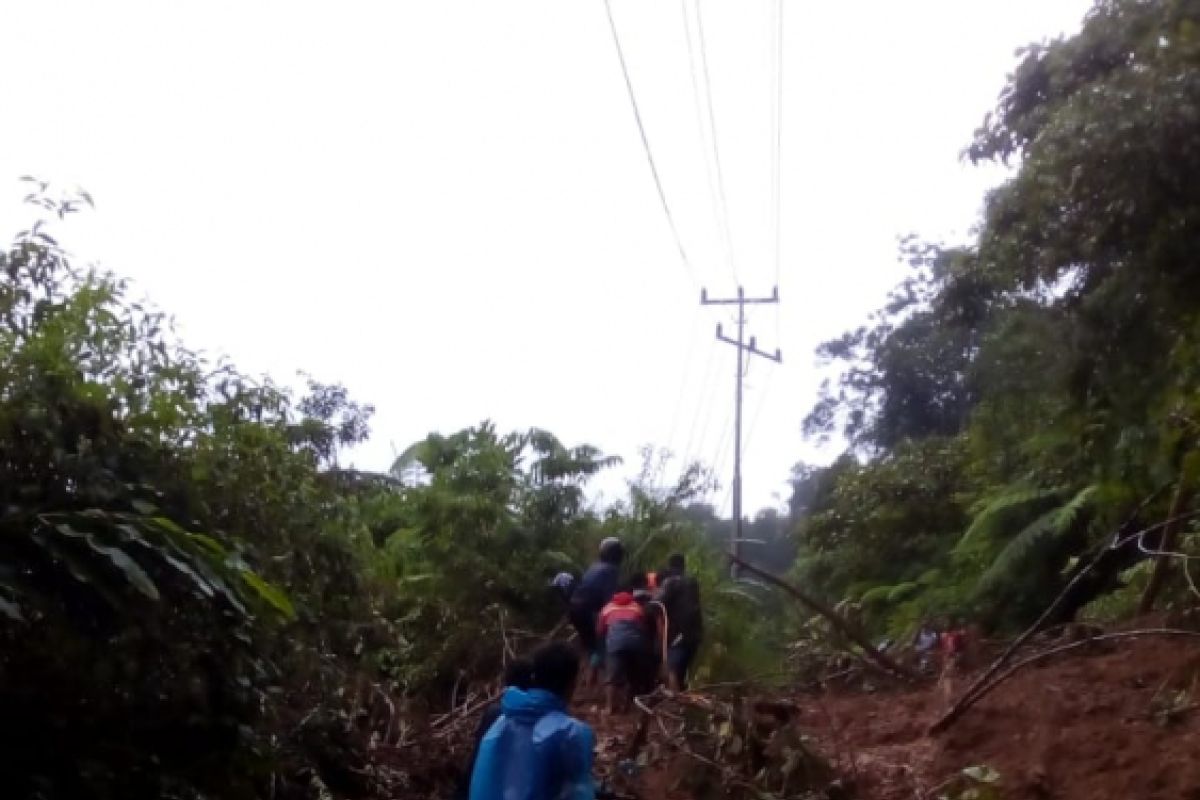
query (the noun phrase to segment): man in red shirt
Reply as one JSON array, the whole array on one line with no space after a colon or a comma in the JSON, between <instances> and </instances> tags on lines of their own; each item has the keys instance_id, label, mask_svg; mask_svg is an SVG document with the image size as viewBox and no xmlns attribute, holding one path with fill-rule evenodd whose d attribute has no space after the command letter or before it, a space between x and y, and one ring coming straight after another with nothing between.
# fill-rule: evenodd
<instances>
[{"instance_id":1,"label":"man in red shirt","mask_svg":"<svg viewBox=\"0 0 1200 800\"><path fill-rule=\"evenodd\" d=\"M960 623L956 620L952 620L940 637L939 642L942 659L942 674L939 681L944 699L947 703L954 692L954 679L962 671L966 647L966 632Z\"/></svg>"},{"instance_id":2,"label":"man in red shirt","mask_svg":"<svg viewBox=\"0 0 1200 800\"><path fill-rule=\"evenodd\" d=\"M654 663L653 658L653 621L642 604L637 602L631 590L627 588L616 593L600 612L597 624L597 637L604 642L606 681L606 707L609 714L618 711L617 694L621 695L620 710L628 711L635 690L645 685L647 677L653 682Z\"/></svg>"},{"instance_id":3,"label":"man in red shirt","mask_svg":"<svg viewBox=\"0 0 1200 800\"><path fill-rule=\"evenodd\" d=\"M950 667L956 667L961 660L965 650L965 644L966 634L964 629L956 623L952 623L945 632L941 634L939 642L945 666Z\"/></svg>"}]
</instances>

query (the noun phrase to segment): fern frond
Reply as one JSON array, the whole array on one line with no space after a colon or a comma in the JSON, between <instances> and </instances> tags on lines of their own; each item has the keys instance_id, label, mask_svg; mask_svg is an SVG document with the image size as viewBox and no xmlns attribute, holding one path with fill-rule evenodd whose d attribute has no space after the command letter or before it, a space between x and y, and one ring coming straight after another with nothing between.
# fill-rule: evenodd
<instances>
[{"instance_id":1,"label":"fern frond","mask_svg":"<svg viewBox=\"0 0 1200 800\"><path fill-rule=\"evenodd\" d=\"M890 585L885 585L881 586L877 586L862 594L859 601L862 605L867 606L887 601L889 595L894 587Z\"/></svg>"},{"instance_id":2,"label":"fern frond","mask_svg":"<svg viewBox=\"0 0 1200 800\"><path fill-rule=\"evenodd\" d=\"M977 595L985 595L1007 584L1016 582L1038 565L1053 558L1064 539L1080 530L1087 520L1093 507L1097 486L1088 486L1077 493L1067 502L1041 514L1005 545L977 582Z\"/></svg>"},{"instance_id":3,"label":"fern frond","mask_svg":"<svg viewBox=\"0 0 1200 800\"><path fill-rule=\"evenodd\" d=\"M972 523L952 550L952 557L960 563L982 568L994 558L997 550L1003 547L1015 532L1022 530L1044 513L1061 503L1066 493L1063 489L1047 489L1018 486L1009 489L979 505Z\"/></svg>"},{"instance_id":4,"label":"fern frond","mask_svg":"<svg viewBox=\"0 0 1200 800\"><path fill-rule=\"evenodd\" d=\"M725 586L717 589L717 594L725 597L744 601L755 606L763 605L761 599L743 588Z\"/></svg>"},{"instance_id":5,"label":"fern frond","mask_svg":"<svg viewBox=\"0 0 1200 800\"><path fill-rule=\"evenodd\" d=\"M898 584L877 586L862 594L860 603L866 606L883 603L898 603L909 599L923 589L917 582L903 582Z\"/></svg>"},{"instance_id":6,"label":"fern frond","mask_svg":"<svg viewBox=\"0 0 1200 800\"><path fill-rule=\"evenodd\" d=\"M942 570L937 568L933 568L921 574L916 580L917 584L924 587L937 585L943 582L944 578L944 574Z\"/></svg>"},{"instance_id":7,"label":"fern frond","mask_svg":"<svg viewBox=\"0 0 1200 800\"><path fill-rule=\"evenodd\" d=\"M915 582L905 582L892 587L887 597L888 603L898 603L910 599L922 591L922 586Z\"/></svg>"}]
</instances>

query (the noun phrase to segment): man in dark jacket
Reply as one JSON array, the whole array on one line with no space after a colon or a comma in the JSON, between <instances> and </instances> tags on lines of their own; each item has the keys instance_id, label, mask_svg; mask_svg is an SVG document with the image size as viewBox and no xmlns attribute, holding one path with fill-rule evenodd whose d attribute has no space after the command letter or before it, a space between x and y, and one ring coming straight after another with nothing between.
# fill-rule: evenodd
<instances>
[{"instance_id":1,"label":"man in dark jacket","mask_svg":"<svg viewBox=\"0 0 1200 800\"><path fill-rule=\"evenodd\" d=\"M665 609L667 617L667 643L668 677L671 690L680 691L686 688L687 673L696 655L703 637L703 620L698 580L686 573L685 557L679 553L671 555L668 564L669 576L662 584L660 601Z\"/></svg>"},{"instance_id":2,"label":"man in dark jacket","mask_svg":"<svg viewBox=\"0 0 1200 800\"><path fill-rule=\"evenodd\" d=\"M616 592L620 577L620 568L624 555L624 549L619 539L608 537L600 545L599 560L588 569L572 592L569 607L569 618L576 631L585 656L588 660L584 684L594 683L595 673L602 660L602 653L597 634L597 620L600 612Z\"/></svg>"}]
</instances>

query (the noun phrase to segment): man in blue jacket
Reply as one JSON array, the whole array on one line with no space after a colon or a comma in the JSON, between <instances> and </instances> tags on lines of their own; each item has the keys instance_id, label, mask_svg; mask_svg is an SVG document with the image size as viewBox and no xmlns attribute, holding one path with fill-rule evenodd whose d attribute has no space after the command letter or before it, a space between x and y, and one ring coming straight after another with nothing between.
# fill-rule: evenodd
<instances>
[{"instance_id":1,"label":"man in blue jacket","mask_svg":"<svg viewBox=\"0 0 1200 800\"><path fill-rule=\"evenodd\" d=\"M469 800L469 792L470 782L481 744L486 734L501 714L500 702L495 702L487 707L482 714L473 738L473 748L455 795L458 800ZM506 668L503 678L503 688L514 687L520 689L529 689L532 681L533 665L529 658L519 658L513 660Z\"/></svg>"},{"instance_id":2,"label":"man in blue jacket","mask_svg":"<svg viewBox=\"0 0 1200 800\"><path fill-rule=\"evenodd\" d=\"M565 643L554 642L543 646L533 655L532 689L524 690L509 686L502 695L500 716L483 738L471 778L470 800L595 800L596 790L592 775L594 738L591 727L565 713L574 690L579 670L578 655Z\"/></svg>"}]
</instances>

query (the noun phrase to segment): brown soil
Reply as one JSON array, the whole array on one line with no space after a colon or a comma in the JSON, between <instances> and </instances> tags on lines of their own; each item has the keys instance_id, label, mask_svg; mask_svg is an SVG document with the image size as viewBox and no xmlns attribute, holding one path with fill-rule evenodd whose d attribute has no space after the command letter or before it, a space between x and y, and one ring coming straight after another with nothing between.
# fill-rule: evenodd
<instances>
[{"instance_id":1,"label":"brown soil","mask_svg":"<svg viewBox=\"0 0 1200 800\"><path fill-rule=\"evenodd\" d=\"M962 691L972 676L957 677L948 693L943 685L912 690L801 695L790 699L800 707L800 726L853 790L852 796L872 800L935 798L946 791L965 767L985 765L998 772L1001 797L1070 800L1200 800L1200 710L1187 707L1200 700L1200 645L1192 641L1142 639L1065 655L1017 673L939 736L926 736L926 730L948 704L947 696ZM631 795L658 800L718 797L724 792L683 788L703 767L667 745L657 727L651 726L647 746L656 755L635 778L613 782ZM597 768L602 776L614 776L638 725L635 717L603 719L583 702L578 712L595 725L598 745Z\"/></svg>"}]
</instances>

